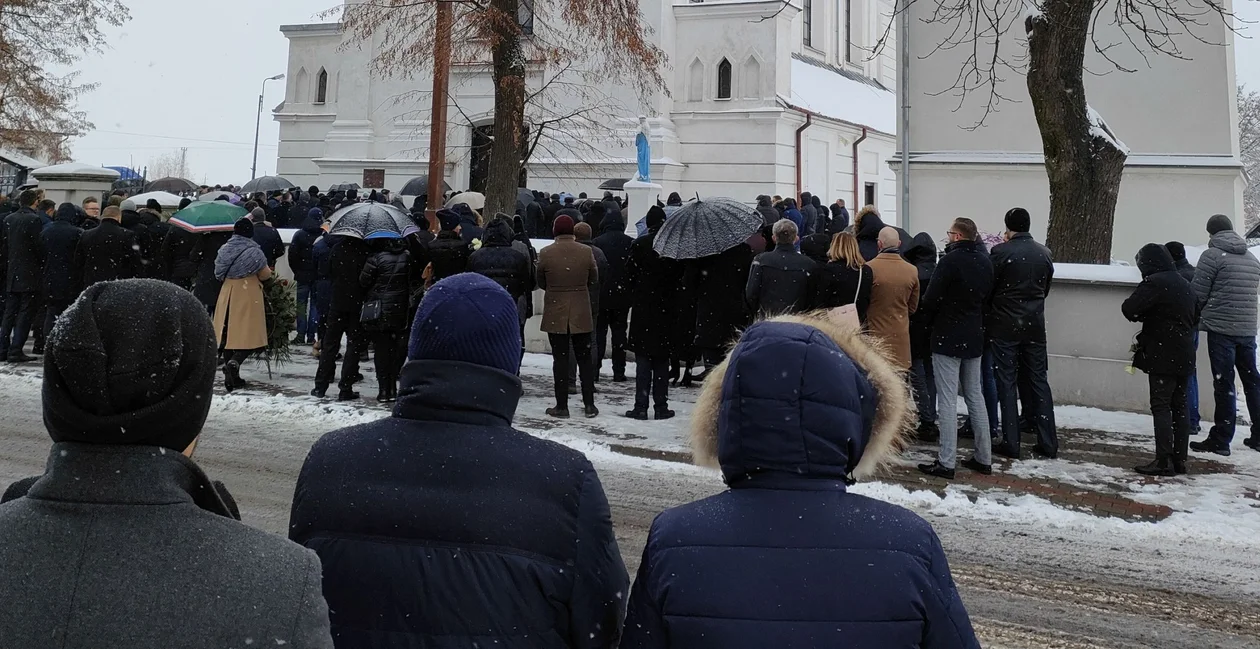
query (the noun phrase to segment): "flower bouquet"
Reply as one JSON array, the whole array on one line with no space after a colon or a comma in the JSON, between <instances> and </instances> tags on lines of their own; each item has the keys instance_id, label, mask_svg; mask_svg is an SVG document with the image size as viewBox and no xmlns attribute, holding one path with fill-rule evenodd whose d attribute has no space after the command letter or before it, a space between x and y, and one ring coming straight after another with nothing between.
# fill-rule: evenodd
<instances>
[{"instance_id":1,"label":"flower bouquet","mask_svg":"<svg viewBox=\"0 0 1260 649\"><path fill-rule=\"evenodd\" d=\"M295 282L273 277L263 282L264 304L268 337L268 344L265 350L258 353L257 360L267 363L269 370L272 364L282 365L292 360L291 337L296 328L297 306Z\"/></svg>"}]
</instances>

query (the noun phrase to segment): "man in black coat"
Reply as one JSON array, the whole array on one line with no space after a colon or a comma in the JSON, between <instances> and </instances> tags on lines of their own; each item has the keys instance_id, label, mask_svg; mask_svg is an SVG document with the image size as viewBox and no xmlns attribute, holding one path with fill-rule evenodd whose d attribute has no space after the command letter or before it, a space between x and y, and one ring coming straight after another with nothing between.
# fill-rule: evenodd
<instances>
[{"instance_id":1,"label":"man in black coat","mask_svg":"<svg viewBox=\"0 0 1260 649\"><path fill-rule=\"evenodd\" d=\"M494 281L506 290L517 305L521 304L521 298L532 294L535 287L535 279L529 255L513 247L514 231L506 216L499 214L485 229L482 247L470 255L467 265L467 272L480 274ZM523 342L526 319L518 306L518 317L520 333ZM522 345L522 358L524 353L524 346Z\"/></svg>"},{"instance_id":2,"label":"man in black coat","mask_svg":"<svg viewBox=\"0 0 1260 649\"><path fill-rule=\"evenodd\" d=\"M22 363L36 360L24 354L24 347L30 332L32 319L37 309L36 300L43 289L45 256L41 235L45 219L36 209L39 202L38 193L26 189L19 196L20 209L6 217L0 227L0 267L5 268L3 289L6 295L0 326L0 359L12 363Z\"/></svg>"},{"instance_id":3,"label":"man in black coat","mask_svg":"<svg viewBox=\"0 0 1260 649\"><path fill-rule=\"evenodd\" d=\"M296 294L298 311L295 344L312 344L316 337L316 325L319 319L317 313L310 312L313 302L311 298L316 278L316 268L313 252L315 242L322 236L323 212L318 208L312 208L307 213L299 231L295 233L288 250L288 263L297 285Z\"/></svg>"},{"instance_id":4,"label":"man in black coat","mask_svg":"<svg viewBox=\"0 0 1260 649\"><path fill-rule=\"evenodd\" d=\"M285 247L282 238L276 228L266 221L266 216L262 208L255 208L251 213L251 219L254 224L254 234L253 239L261 247L269 267L274 269L277 261L285 255Z\"/></svg>"},{"instance_id":5,"label":"man in black coat","mask_svg":"<svg viewBox=\"0 0 1260 649\"><path fill-rule=\"evenodd\" d=\"M363 339L360 322L365 290L360 283L360 275L373 250L363 240L337 235L333 244L330 261L331 267L332 294L328 314L324 315L326 333L321 340L320 360L311 396L324 399L336 373L336 358L341 349L341 340L344 335L348 339L339 385L338 401L357 401L360 395L353 390L354 384L363 378L359 371L360 356L367 341Z\"/></svg>"},{"instance_id":6,"label":"man in black coat","mask_svg":"<svg viewBox=\"0 0 1260 649\"><path fill-rule=\"evenodd\" d=\"M911 381L919 419L917 434L921 441L934 441L940 436L936 421L937 417L935 378L932 363L930 315L923 308L923 300L926 296L937 265L937 247L930 234L921 231L902 252L903 258L918 270L920 301L916 310L910 316Z\"/></svg>"},{"instance_id":7,"label":"man in black coat","mask_svg":"<svg viewBox=\"0 0 1260 649\"><path fill-rule=\"evenodd\" d=\"M140 247L135 234L121 225L122 211L116 206L105 208L101 223L98 227L83 234L75 254L75 276L80 278L83 290L99 282L140 277L142 269Z\"/></svg>"},{"instance_id":8,"label":"man in black coat","mask_svg":"<svg viewBox=\"0 0 1260 649\"><path fill-rule=\"evenodd\" d=\"M529 646L555 648L613 649L620 636L629 581L617 546L607 500L594 468L579 452L511 428L522 391L516 304L497 283L469 272L441 281L428 292L418 311L393 417L329 433L313 446L298 478L290 522L290 538L320 554L334 640L339 647Z\"/></svg>"},{"instance_id":9,"label":"man in black coat","mask_svg":"<svg viewBox=\"0 0 1260 649\"><path fill-rule=\"evenodd\" d=\"M677 316L676 294L681 285L682 269L677 261L661 257L654 249L654 241L666 218L662 207L652 206L646 216L648 234L635 240L632 244L625 272L625 285L632 295L632 305L628 347L636 356L636 396L634 408L626 413L627 418L647 420L649 400L655 405L655 418L659 420L672 418L675 414L668 406L670 359L674 350L673 333Z\"/></svg>"},{"instance_id":10,"label":"man in black coat","mask_svg":"<svg viewBox=\"0 0 1260 649\"><path fill-rule=\"evenodd\" d=\"M434 240L427 243L429 263L432 267L431 278L432 283L460 273L466 272L468 259L472 251L461 235L462 229L460 214L452 210L444 209L438 211L436 215L441 229Z\"/></svg>"},{"instance_id":11,"label":"man in black coat","mask_svg":"<svg viewBox=\"0 0 1260 649\"><path fill-rule=\"evenodd\" d=\"M993 286L993 267L988 255L981 251L976 224L970 219L958 217L947 232L950 242L945 255L939 262L922 305L932 326L933 364L938 396L938 423L940 427L941 447L938 458L934 463L918 465L920 470L930 476L954 479L957 450L957 399L945 395L963 395L975 432L989 430L988 416L983 397L981 368L984 345L984 307ZM991 442L989 435L979 432L975 436L975 456L963 462L963 466L983 474L992 473Z\"/></svg>"},{"instance_id":12,"label":"man in black coat","mask_svg":"<svg viewBox=\"0 0 1260 649\"><path fill-rule=\"evenodd\" d=\"M766 195L759 195L757 198L757 204L756 209L762 216L764 227L771 227L782 218L781 212L773 207L771 197Z\"/></svg>"},{"instance_id":13,"label":"man in black coat","mask_svg":"<svg viewBox=\"0 0 1260 649\"><path fill-rule=\"evenodd\" d=\"M813 203L813 195L809 192L803 192L800 196L799 210L802 214L803 220L799 235L803 238L814 233L818 223L818 212Z\"/></svg>"},{"instance_id":14,"label":"man in black coat","mask_svg":"<svg viewBox=\"0 0 1260 649\"><path fill-rule=\"evenodd\" d=\"M1004 441L995 448L994 452L1012 459L1020 459L1019 401L1024 404L1024 414L1036 429L1038 440L1033 452L1043 457L1057 458L1058 448L1052 394L1048 379L1048 360L1046 343L1045 300L1051 287L1054 269L1049 249L1035 241L1030 233L1031 219L1026 209L1014 208L1005 215L1007 241L994 247L990 255L994 273L993 291L990 299L986 327L993 356Z\"/></svg>"},{"instance_id":15,"label":"man in black coat","mask_svg":"<svg viewBox=\"0 0 1260 649\"><path fill-rule=\"evenodd\" d=\"M554 222L558 213L563 207L558 194L551 194L549 203L542 207L542 212L543 220L537 238L544 239L548 239L552 238L552 231Z\"/></svg>"},{"instance_id":16,"label":"man in black coat","mask_svg":"<svg viewBox=\"0 0 1260 649\"><path fill-rule=\"evenodd\" d=\"M1122 312L1128 320L1142 323L1142 331L1138 336L1133 366L1148 373L1156 446L1156 458L1152 463L1135 468L1138 473L1154 476L1173 476L1185 473L1189 447L1189 426L1186 409L1188 380L1195 370L1194 334L1198 321L1198 309L1196 299L1190 286L1176 269L1173 259L1165 247L1152 243L1143 247L1136 256L1136 261L1144 279L1122 306Z\"/></svg>"},{"instance_id":17,"label":"man in black coat","mask_svg":"<svg viewBox=\"0 0 1260 649\"><path fill-rule=\"evenodd\" d=\"M817 263L797 251L795 246L799 238L796 225L788 219L782 219L773 226L775 249L757 256L753 262L745 291L745 299L750 312L756 315L776 315L806 311L812 302L811 290L818 267Z\"/></svg>"},{"instance_id":18,"label":"man in black coat","mask_svg":"<svg viewBox=\"0 0 1260 649\"><path fill-rule=\"evenodd\" d=\"M44 297L46 308L45 321L35 326L42 326L45 336L50 332L56 320L79 295L79 281L75 276L74 259L83 231L78 225L82 219L80 209L72 203L64 203L58 207L54 222L43 229L41 237L45 252Z\"/></svg>"},{"instance_id":19,"label":"man in black coat","mask_svg":"<svg viewBox=\"0 0 1260 649\"><path fill-rule=\"evenodd\" d=\"M602 367L611 330L611 356L614 382L626 382L626 343L632 294L626 280L626 269L634 239L625 234L625 223L620 212L604 213L599 223L599 234L593 240L593 245L602 251L608 262L607 273L600 276L601 291L600 308L597 318L597 373ZM597 213L593 205L592 214Z\"/></svg>"},{"instance_id":20,"label":"man in black coat","mask_svg":"<svg viewBox=\"0 0 1260 649\"><path fill-rule=\"evenodd\" d=\"M158 229L153 226L161 223L160 218L152 213L140 211L134 201L127 199L121 203L121 225L134 234L140 253L141 265L136 277L145 278L160 278L160 266L158 258L162 239Z\"/></svg>"}]
</instances>

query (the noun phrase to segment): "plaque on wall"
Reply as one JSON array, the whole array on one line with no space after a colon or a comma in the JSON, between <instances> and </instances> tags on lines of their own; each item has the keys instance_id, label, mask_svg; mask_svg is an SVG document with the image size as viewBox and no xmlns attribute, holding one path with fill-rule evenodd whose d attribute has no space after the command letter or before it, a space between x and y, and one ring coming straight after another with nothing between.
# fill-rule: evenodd
<instances>
[{"instance_id":1,"label":"plaque on wall","mask_svg":"<svg viewBox=\"0 0 1260 649\"><path fill-rule=\"evenodd\" d=\"M363 169L363 175L362 186L366 189L383 189L385 182L385 169Z\"/></svg>"}]
</instances>

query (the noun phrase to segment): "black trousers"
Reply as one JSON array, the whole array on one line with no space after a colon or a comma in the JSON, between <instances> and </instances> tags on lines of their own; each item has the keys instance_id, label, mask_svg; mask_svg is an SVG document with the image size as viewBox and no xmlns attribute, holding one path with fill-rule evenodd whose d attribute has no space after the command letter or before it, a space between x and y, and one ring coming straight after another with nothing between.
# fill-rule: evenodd
<instances>
[{"instance_id":1,"label":"black trousers","mask_svg":"<svg viewBox=\"0 0 1260 649\"><path fill-rule=\"evenodd\" d=\"M333 381L336 371L336 356L340 351L343 334L347 337L347 347L344 357L339 388L345 392L353 388L353 380L359 373L360 353L363 343L360 324L361 310L357 308L352 311L333 311L325 316L326 330L321 342L320 360L315 382L318 388L327 388Z\"/></svg>"},{"instance_id":2,"label":"black trousers","mask_svg":"<svg viewBox=\"0 0 1260 649\"><path fill-rule=\"evenodd\" d=\"M606 355L608 343L608 333L611 328L612 345L611 356L614 377L624 377L627 361L626 349L629 314L629 309L601 309L598 316L597 327L597 368L602 368L602 362Z\"/></svg>"},{"instance_id":3,"label":"black trousers","mask_svg":"<svg viewBox=\"0 0 1260 649\"><path fill-rule=\"evenodd\" d=\"M997 385L1001 416L1001 428L1005 442L1017 451L1020 447L1019 404L1022 400L1025 406L1024 416L1032 422L1037 432L1037 446L1043 451L1057 454L1058 444L1051 389L1048 382L1048 360L1045 342L1007 341L994 339L990 341L994 363L994 372Z\"/></svg>"},{"instance_id":4,"label":"black trousers","mask_svg":"<svg viewBox=\"0 0 1260 649\"><path fill-rule=\"evenodd\" d=\"M0 357L7 358L14 358L23 355L24 346L29 336L34 308L35 292L9 292L7 296L4 307L3 316L0 320Z\"/></svg>"},{"instance_id":5,"label":"black trousers","mask_svg":"<svg viewBox=\"0 0 1260 649\"><path fill-rule=\"evenodd\" d=\"M375 346L375 368L379 387L396 385L405 356L404 341L406 340L404 331L380 331L370 333Z\"/></svg>"},{"instance_id":6,"label":"black trousers","mask_svg":"<svg viewBox=\"0 0 1260 649\"><path fill-rule=\"evenodd\" d=\"M56 320L74 301L73 299L50 299L47 300L46 307L45 318L42 324L45 337L51 332Z\"/></svg>"},{"instance_id":7,"label":"black trousers","mask_svg":"<svg viewBox=\"0 0 1260 649\"><path fill-rule=\"evenodd\" d=\"M650 396L657 411L668 409L668 393L670 378L670 358L666 355L661 355L649 357L643 354L636 353L636 385L635 410L647 411Z\"/></svg>"},{"instance_id":8,"label":"black trousers","mask_svg":"<svg viewBox=\"0 0 1260 649\"><path fill-rule=\"evenodd\" d=\"M553 357L553 377L555 385L556 407L560 409L568 409L568 397L570 353L570 345L572 345L580 376L583 401L584 406L594 406L594 374L591 333L573 334L558 334L548 333Z\"/></svg>"},{"instance_id":9,"label":"black trousers","mask_svg":"<svg viewBox=\"0 0 1260 649\"><path fill-rule=\"evenodd\" d=\"M1185 462L1188 456L1189 430L1187 393L1189 381L1189 375L1182 376L1151 374L1149 378L1150 400L1154 423L1157 459L1162 462L1170 461Z\"/></svg>"},{"instance_id":10,"label":"black trousers","mask_svg":"<svg viewBox=\"0 0 1260 649\"><path fill-rule=\"evenodd\" d=\"M42 351L45 346L45 336L46 332L44 327L47 314L47 301L42 293L34 294L32 307L33 311L33 315L31 319L31 323L33 330L32 334L35 349Z\"/></svg>"}]
</instances>

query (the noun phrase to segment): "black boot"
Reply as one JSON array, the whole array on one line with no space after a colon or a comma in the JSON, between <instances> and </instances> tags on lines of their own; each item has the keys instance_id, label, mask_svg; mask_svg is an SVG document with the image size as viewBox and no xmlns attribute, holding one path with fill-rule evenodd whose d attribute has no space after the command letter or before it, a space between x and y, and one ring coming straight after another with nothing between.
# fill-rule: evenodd
<instances>
[{"instance_id":1,"label":"black boot","mask_svg":"<svg viewBox=\"0 0 1260 649\"><path fill-rule=\"evenodd\" d=\"M1209 435L1209 437L1201 442L1192 442L1188 445L1192 451L1203 453L1213 453L1227 457L1231 456L1231 450L1229 445Z\"/></svg>"},{"instance_id":2,"label":"black boot","mask_svg":"<svg viewBox=\"0 0 1260 649\"><path fill-rule=\"evenodd\" d=\"M389 400L388 392L388 388L385 384L381 384L378 389L378 395L375 400L379 403L387 403Z\"/></svg>"},{"instance_id":3,"label":"black boot","mask_svg":"<svg viewBox=\"0 0 1260 649\"><path fill-rule=\"evenodd\" d=\"M1161 477L1173 477L1177 474L1175 468L1167 458L1163 458L1153 461L1149 464L1141 466L1135 468L1135 471L1143 475Z\"/></svg>"},{"instance_id":4,"label":"black boot","mask_svg":"<svg viewBox=\"0 0 1260 649\"><path fill-rule=\"evenodd\" d=\"M943 478L949 480L955 479L955 470L945 467L937 460L930 464L922 464L918 465L918 469L923 473L931 476Z\"/></svg>"},{"instance_id":5,"label":"black boot","mask_svg":"<svg viewBox=\"0 0 1260 649\"><path fill-rule=\"evenodd\" d=\"M226 392L230 394L235 390L235 383L232 375L231 368L227 365L223 365L224 385Z\"/></svg>"},{"instance_id":6,"label":"black boot","mask_svg":"<svg viewBox=\"0 0 1260 649\"><path fill-rule=\"evenodd\" d=\"M356 401L360 399L361 395L359 393L352 390L345 389L341 389L337 398L338 402Z\"/></svg>"},{"instance_id":7,"label":"black boot","mask_svg":"<svg viewBox=\"0 0 1260 649\"><path fill-rule=\"evenodd\" d=\"M670 419L676 416L675 411L665 408L656 408L654 414L654 420L665 420Z\"/></svg>"},{"instance_id":8,"label":"black boot","mask_svg":"<svg viewBox=\"0 0 1260 649\"><path fill-rule=\"evenodd\" d=\"M315 385L317 386L310 392L310 396L312 396L321 399L327 398L326 397L328 386Z\"/></svg>"},{"instance_id":9,"label":"black boot","mask_svg":"<svg viewBox=\"0 0 1260 649\"><path fill-rule=\"evenodd\" d=\"M234 389L244 389L248 388L248 383L243 380L240 375L240 363L233 361L229 361L225 367L231 373L234 385Z\"/></svg>"},{"instance_id":10,"label":"black boot","mask_svg":"<svg viewBox=\"0 0 1260 649\"><path fill-rule=\"evenodd\" d=\"M626 412L624 416L628 418L643 421L647 421L649 418L647 409L635 409Z\"/></svg>"}]
</instances>

